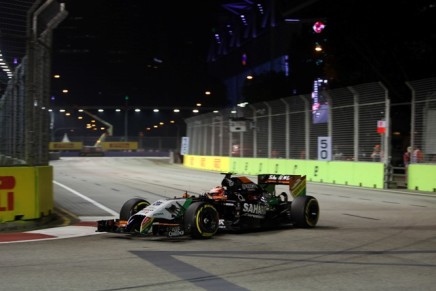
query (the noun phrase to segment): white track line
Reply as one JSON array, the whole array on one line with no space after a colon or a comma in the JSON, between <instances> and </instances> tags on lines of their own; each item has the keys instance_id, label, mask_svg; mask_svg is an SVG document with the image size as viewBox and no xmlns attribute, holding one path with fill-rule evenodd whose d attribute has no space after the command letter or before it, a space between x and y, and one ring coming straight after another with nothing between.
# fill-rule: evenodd
<instances>
[{"instance_id":1,"label":"white track line","mask_svg":"<svg viewBox=\"0 0 436 291\"><path fill-rule=\"evenodd\" d=\"M97 207L103 210L116 217L118 217L119 214L111 209L99 203L80 193L71 188L56 181L53 181L55 184L67 190L85 200L91 203Z\"/></svg>"}]
</instances>

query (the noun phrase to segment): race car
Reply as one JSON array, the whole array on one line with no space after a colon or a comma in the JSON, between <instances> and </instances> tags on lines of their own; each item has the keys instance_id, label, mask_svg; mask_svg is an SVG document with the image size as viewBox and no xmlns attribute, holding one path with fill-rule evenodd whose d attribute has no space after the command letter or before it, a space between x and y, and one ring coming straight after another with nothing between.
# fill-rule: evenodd
<instances>
[{"instance_id":1,"label":"race car","mask_svg":"<svg viewBox=\"0 0 436 291\"><path fill-rule=\"evenodd\" d=\"M195 239L204 239L213 237L218 231L229 232L239 232L249 230L268 229L289 226L304 228L314 228L318 222L320 209L318 201L315 197L306 195L306 176L299 175L259 174L257 184L245 176L233 176L235 173L221 173L225 175L220 185L203 194L196 196L185 193L179 197L168 199L160 199L150 204L145 198L133 198L125 202L120 211L119 219L101 220L97 221L97 232L104 232L121 233L142 236L162 236L171 237L190 236ZM287 192L276 193L276 185L288 185Z\"/></svg>"}]
</instances>

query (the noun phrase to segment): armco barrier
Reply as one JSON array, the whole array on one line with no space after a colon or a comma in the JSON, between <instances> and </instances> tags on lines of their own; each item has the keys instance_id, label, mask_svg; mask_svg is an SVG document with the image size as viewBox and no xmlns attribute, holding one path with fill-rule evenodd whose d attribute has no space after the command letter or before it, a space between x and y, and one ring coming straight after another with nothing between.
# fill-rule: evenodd
<instances>
[{"instance_id":1,"label":"armco barrier","mask_svg":"<svg viewBox=\"0 0 436 291\"><path fill-rule=\"evenodd\" d=\"M51 166L38 166L36 167L0 167L0 223L21 220L28 220L37 219L52 214L54 206L53 197L53 170Z\"/></svg>"}]
</instances>

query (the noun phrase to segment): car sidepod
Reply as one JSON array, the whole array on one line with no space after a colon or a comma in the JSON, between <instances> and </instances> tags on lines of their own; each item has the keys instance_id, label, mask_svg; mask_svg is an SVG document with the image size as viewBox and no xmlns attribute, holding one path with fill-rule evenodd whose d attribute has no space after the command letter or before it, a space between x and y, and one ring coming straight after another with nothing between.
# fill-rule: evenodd
<instances>
[{"instance_id":1,"label":"car sidepod","mask_svg":"<svg viewBox=\"0 0 436 291\"><path fill-rule=\"evenodd\" d=\"M317 199L311 196L299 196L294 198L291 204L291 219L294 226L304 228L311 228L315 227L318 221L319 217L320 208Z\"/></svg>"},{"instance_id":2,"label":"car sidepod","mask_svg":"<svg viewBox=\"0 0 436 291\"><path fill-rule=\"evenodd\" d=\"M193 202L188 208L185 214L184 220L184 224L186 233L191 235L192 238L200 239L209 238L216 234L219 226L219 216L218 212L215 207L211 204L207 202Z\"/></svg>"}]
</instances>

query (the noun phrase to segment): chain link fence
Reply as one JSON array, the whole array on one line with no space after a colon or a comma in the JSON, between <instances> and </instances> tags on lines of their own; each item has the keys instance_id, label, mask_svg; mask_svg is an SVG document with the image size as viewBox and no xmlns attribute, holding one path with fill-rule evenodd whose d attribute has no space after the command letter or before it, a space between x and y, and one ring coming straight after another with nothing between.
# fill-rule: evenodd
<instances>
[{"instance_id":1,"label":"chain link fence","mask_svg":"<svg viewBox=\"0 0 436 291\"><path fill-rule=\"evenodd\" d=\"M421 162L429 162L436 163L436 78L430 78L406 83L411 91L411 130L409 146L411 146L413 150L420 150L422 153Z\"/></svg>"},{"instance_id":2,"label":"chain link fence","mask_svg":"<svg viewBox=\"0 0 436 291\"><path fill-rule=\"evenodd\" d=\"M26 55L16 68L12 77L9 81L6 89L0 100L0 165L10 165L23 164L31 166L48 165L49 161L48 143L50 139L49 122L49 107L52 31L67 15L63 5L51 0L39 0L34 2L32 6L27 13L26 22L26 37L22 39L26 46Z\"/></svg>"},{"instance_id":3,"label":"chain link fence","mask_svg":"<svg viewBox=\"0 0 436 291\"><path fill-rule=\"evenodd\" d=\"M379 145L382 152L386 149L386 134L382 135L377 132L377 122L381 120L389 122L389 104L386 90L380 82L322 92L328 102L315 112L312 107L311 95L294 96L267 102L263 102L236 108L226 109L219 113L211 113L193 117L187 119L187 134L190 138L190 155L209 155L243 157L272 158L299 159L317 159L318 136L332 136L333 159L338 160L371 161L374 146Z\"/></svg>"},{"instance_id":4,"label":"chain link fence","mask_svg":"<svg viewBox=\"0 0 436 291\"><path fill-rule=\"evenodd\" d=\"M332 160L358 161L367 162L375 161L390 164L394 153L397 160L401 160L405 149L409 146L421 149L424 153L421 162L436 162L436 78L428 78L407 83L411 91L411 102L406 104L391 105L388 91L380 82L363 84L349 87L323 91L322 95L326 102L319 108L312 108L312 95L301 95L248 105L244 107L228 108L218 113L209 113L186 119L187 127L187 135L190 139L189 154L194 155L297 159L317 160L318 137L331 137L332 153ZM396 138L396 132L392 133L391 128L390 109L399 110L399 105L410 117L410 130L415 134L403 137L403 145L392 149L392 138Z\"/></svg>"},{"instance_id":5,"label":"chain link fence","mask_svg":"<svg viewBox=\"0 0 436 291\"><path fill-rule=\"evenodd\" d=\"M21 164L25 164L25 138L24 134L25 130L25 117L24 110L25 106L24 101L25 91L25 74L24 69L26 61L25 58L22 64L21 64L15 69L14 76L9 82L5 92L0 101L0 165Z\"/></svg>"}]
</instances>

